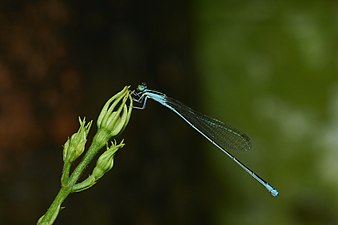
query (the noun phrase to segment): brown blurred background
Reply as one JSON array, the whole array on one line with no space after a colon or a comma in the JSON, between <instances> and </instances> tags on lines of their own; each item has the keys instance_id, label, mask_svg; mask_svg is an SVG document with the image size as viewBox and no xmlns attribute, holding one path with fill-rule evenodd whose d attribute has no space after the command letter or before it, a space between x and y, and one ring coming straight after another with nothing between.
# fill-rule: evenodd
<instances>
[{"instance_id":1,"label":"brown blurred background","mask_svg":"<svg viewBox=\"0 0 338 225\"><path fill-rule=\"evenodd\" d=\"M281 195L274 199L262 187L170 111L153 102L143 111L134 110L130 123L125 131L118 139L125 139L126 145L116 156L114 169L92 188L84 192L71 195L64 204L65 208L59 216L55 224L249 224L322 224L338 224L338 100L338 4L333 1L297 1L271 2L266 0L250 1L130 1L102 1L94 2L49 0L39 1L15 1L3 0L0 4L0 185L0 224L34 224L45 211L58 191L62 165L62 146L66 140L78 127L78 115L94 120L107 99L127 85L135 86L145 80L151 88L167 93L199 111L227 122L244 131L253 139L254 150L246 153L234 152L236 156L279 189ZM96 132L93 125L91 136Z\"/></svg>"}]
</instances>

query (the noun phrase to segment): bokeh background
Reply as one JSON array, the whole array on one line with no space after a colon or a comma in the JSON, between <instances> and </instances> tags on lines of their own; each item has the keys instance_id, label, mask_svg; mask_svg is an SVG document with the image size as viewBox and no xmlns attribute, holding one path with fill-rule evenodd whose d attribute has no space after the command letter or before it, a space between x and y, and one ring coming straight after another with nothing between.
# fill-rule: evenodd
<instances>
[{"instance_id":1,"label":"bokeh background","mask_svg":"<svg viewBox=\"0 0 338 225\"><path fill-rule=\"evenodd\" d=\"M0 224L34 224L45 211L58 191L62 164L62 146L66 140L78 127L77 116L83 116L95 120L105 101L126 85L135 86L145 80L150 87L164 92L197 110L226 122L248 134L253 140L253 150L249 152L232 152L241 160L277 188L281 195L275 199L236 165L170 111L151 101L143 112L134 109L130 124L118 140L125 139L126 145L116 156L114 169L92 188L84 192L71 195L64 203L65 207L55 224L186 224L275 224L299 225L304 224L338 224L338 3L334 1L321 1L213 0L181 1L177 0L147 1L126 0L89 2L72 0L17 1L3 0L0 4L0 200Z\"/></svg>"}]
</instances>

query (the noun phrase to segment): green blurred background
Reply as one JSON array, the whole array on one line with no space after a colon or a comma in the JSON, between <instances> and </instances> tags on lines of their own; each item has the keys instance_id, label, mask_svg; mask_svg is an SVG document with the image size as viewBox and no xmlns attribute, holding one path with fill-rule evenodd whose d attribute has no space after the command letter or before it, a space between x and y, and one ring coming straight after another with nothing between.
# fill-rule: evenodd
<instances>
[{"instance_id":1,"label":"green blurred background","mask_svg":"<svg viewBox=\"0 0 338 225\"><path fill-rule=\"evenodd\" d=\"M62 145L77 128L77 115L95 119L106 100L126 85L135 86L145 80L151 88L164 92L197 110L226 122L248 134L253 139L253 150L249 152L232 152L243 162L276 187L281 194L277 199L273 197L235 164L170 111L153 102L143 111L134 110L130 124L118 139L125 139L126 145L116 156L114 169L92 188L82 193L71 195L66 201L56 224L232 224L289 224L338 224L338 4L334 1L269 1L265 0L247 1L136 1L131 0L86 2L73 0L15 1L5 0L0 2L0 135L0 224L33 224L45 211L58 191L62 164Z\"/></svg>"}]
</instances>

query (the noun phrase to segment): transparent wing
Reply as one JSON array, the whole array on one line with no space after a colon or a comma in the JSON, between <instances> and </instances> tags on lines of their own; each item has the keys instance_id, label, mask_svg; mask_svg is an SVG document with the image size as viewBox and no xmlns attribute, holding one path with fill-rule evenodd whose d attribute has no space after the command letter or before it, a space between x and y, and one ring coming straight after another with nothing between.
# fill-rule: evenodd
<instances>
[{"instance_id":1,"label":"transparent wing","mask_svg":"<svg viewBox=\"0 0 338 225\"><path fill-rule=\"evenodd\" d=\"M192 109L175 99L166 96L166 103L172 111L176 113L186 121L190 125L208 139L212 143L226 151L230 149L231 150L250 150L252 146L250 138L245 134L238 130L233 128L218 120L207 116Z\"/></svg>"}]
</instances>

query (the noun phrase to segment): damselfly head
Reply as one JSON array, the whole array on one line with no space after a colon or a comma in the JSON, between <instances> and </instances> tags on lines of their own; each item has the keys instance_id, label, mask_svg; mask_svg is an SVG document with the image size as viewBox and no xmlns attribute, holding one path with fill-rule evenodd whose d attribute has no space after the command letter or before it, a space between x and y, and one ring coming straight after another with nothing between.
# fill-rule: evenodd
<instances>
[{"instance_id":1,"label":"damselfly head","mask_svg":"<svg viewBox=\"0 0 338 225\"><path fill-rule=\"evenodd\" d=\"M137 88L138 91L143 91L147 89L147 84L143 82L144 83L139 84Z\"/></svg>"}]
</instances>

